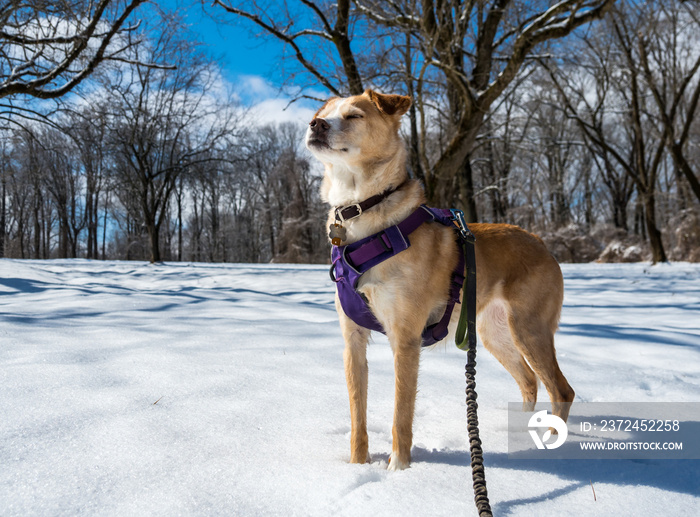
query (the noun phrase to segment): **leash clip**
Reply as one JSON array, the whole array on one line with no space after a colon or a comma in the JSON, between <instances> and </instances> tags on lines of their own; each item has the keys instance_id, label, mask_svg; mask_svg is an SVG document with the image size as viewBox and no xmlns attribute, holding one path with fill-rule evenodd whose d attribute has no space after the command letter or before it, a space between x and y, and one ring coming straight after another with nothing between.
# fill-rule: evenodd
<instances>
[{"instance_id":1,"label":"leash clip","mask_svg":"<svg viewBox=\"0 0 700 517\"><path fill-rule=\"evenodd\" d=\"M465 220L463 211L458 209L449 209L452 215L452 219L456 224L462 238L466 240L473 237L472 233L469 229L467 225Z\"/></svg>"}]
</instances>

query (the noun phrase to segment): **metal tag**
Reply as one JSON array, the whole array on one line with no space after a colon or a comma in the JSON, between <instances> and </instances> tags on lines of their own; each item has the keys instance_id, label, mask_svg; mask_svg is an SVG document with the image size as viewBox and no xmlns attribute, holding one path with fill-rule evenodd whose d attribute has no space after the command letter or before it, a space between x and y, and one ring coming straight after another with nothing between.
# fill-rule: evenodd
<instances>
[{"instance_id":1,"label":"metal tag","mask_svg":"<svg viewBox=\"0 0 700 517\"><path fill-rule=\"evenodd\" d=\"M346 238L346 229L341 225L337 223L334 223L329 226L329 235L331 242L334 246L339 246Z\"/></svg>"}]
</instances>

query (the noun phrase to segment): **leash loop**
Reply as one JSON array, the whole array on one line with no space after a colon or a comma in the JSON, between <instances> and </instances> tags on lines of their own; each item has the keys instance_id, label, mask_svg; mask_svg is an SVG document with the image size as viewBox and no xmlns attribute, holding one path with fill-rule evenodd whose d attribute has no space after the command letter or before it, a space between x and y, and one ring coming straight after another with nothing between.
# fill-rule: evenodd
<instances>
[{"instance_id":1,"label":"leash loop","mask_svg":"<svg viewBox=\"0 0 700 517\"><path fill-rule=\"evenodd\" d=\"M462 301L459 320L455 335L455 344L460 350L467 351L476 347L476 330L475 326L476 304L476 270L475 247L475 237L466 224L463 211L458 209L450 209L453 220L460 234L460 245L464 260L465 267L464 282L462 292Z\"/></svg>"}]
</instances>

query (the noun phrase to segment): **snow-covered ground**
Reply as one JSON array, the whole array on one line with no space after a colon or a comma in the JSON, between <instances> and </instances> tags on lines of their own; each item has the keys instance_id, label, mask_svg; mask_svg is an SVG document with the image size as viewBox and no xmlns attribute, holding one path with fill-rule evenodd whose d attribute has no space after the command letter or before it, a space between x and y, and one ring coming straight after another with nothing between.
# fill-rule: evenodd
<instances>
[{"instance_id":1,"label":"snow-covered ground","mask_svg":"<svg viewBox=\"0 0 700 517\"><path fill-rule=\"evenodd\" d=\"M393 402L393 374L390 348L382 335L375 336L369 350L370 374L369 422L371 465L349 465L349 414L342 362L342 343L333 306L333 289L324 266L170 264L160 265L120 262L1 260L0 265L0 516L116 515L224 515L228 516L287 515L475 515L467 450L463 368L466 355L452 346L423 352L414 434L413 465L404 472L387 472ZM567 292L557 344L560 363L580 401L649 401L700 402L700 265L653 265L563 265ZM489 494L495 516L586 516L695 515L700 504L700 461L646 460L509 460L507 453L507 403L520 401L516 383L483 348L478 357L479 412Z\"/></svg>"}]
</instances>

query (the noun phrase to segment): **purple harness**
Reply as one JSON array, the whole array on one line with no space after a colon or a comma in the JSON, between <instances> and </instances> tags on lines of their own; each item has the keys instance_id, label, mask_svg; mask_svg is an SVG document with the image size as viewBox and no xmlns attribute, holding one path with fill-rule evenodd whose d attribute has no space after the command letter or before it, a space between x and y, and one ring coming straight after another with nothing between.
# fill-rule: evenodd
<instances>
[{"instance_id":1,"label":"purple harness","mask_svg":"<svg viewBox=\"0 0 700 517\"><path fill-rule=\"evenodd\" d=\"M330 270L331 279L335 282L340 302L345 314L357 324L368 329L386 333L382 326L371 311L365 298L356 290L360 277L371 268L405 250L410 246L409 235L424 223L434 221L454 228L460 238L458 228L453 224L454 218L451 211L447 209L436 209L421 205L408 218L396 225L349 245L332 247L332 264ZM445 338L448 333L448 327L454 306L459 300L459 294L464 282L465 267L463 246L459 244L459 260L452 274L450 286L449 299L443 316L437 323L427 326L422 333L422 346L429 346Z\"/></svg>"}]
</instances>

